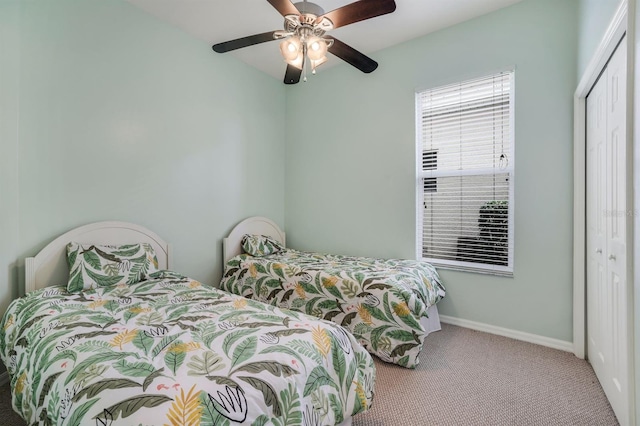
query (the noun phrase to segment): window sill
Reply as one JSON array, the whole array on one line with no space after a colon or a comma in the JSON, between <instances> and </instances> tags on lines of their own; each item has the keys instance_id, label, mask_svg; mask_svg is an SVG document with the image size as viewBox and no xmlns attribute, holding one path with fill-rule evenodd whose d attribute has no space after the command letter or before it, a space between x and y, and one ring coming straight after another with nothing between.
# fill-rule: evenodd
<instances>
[{"instance_id":1,"label":"window sill","mask_svg":"<svg viewBox=\"0 0 640 426\"><path fill-rule=\"evenodd\" d=\"M449 261L440 259L428 258L423 257L422 260L430 263L438 268L455 271L497 276L512 278L514 277L513 267L493 265L480 265L476 263L457 261Z\"/></svg>"}]
</instances>

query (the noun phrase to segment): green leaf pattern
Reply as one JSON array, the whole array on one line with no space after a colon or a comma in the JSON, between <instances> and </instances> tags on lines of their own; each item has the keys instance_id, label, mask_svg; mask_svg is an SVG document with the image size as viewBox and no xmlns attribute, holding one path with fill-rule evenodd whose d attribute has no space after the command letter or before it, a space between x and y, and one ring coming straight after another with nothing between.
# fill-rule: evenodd
<instances>
[{"instance_id":1,"label":"green leaf pattern","mask_svg":"<svg viewBox=\"0 0 640 426\"><path fill-rule=\"evenodd\" d=\"M371 357L355 338L336 325L297 312L287 311L203 285L190 278L163 271L150 280L119 287L110 286L72 293L61 287L38 290L12 302L0 323L0 355L11 377L13 405L28 424L58 425L83 424L172 424L167 415L192 387L197 398L199 423L203 425L259 424L280 425L303 425L306 419L317 418L324 424L335 424L369 408L372 402L375 368ZM78 253L75 258L86 257L95 263L92 255ZM119 255L131 254L131 248L121 248ZM318 401L335 403L330 410ZM234 408L228 401L236 401Z\"/></svg>"},{"instance_id":2,"label":"green leaf pattern","mask_svg":"<svg viewBox=\"0 0 640 426\"><path fill-rule=\"evenodd\" d=\"M289 249L283 249L267 256L252 256L246 252L227 261L220 288L226 291L276 306L298 311L337 323L348 329L368 351L385 361L414 369L419 361L418 356L423 346L425 331L419 320L427 315L427 309L445 296L445 289L435 268L427 262L397 259L377 259L305 252Z\"/></svg>"},{"instance_id":3,"label":"green leaf pattern","mask_svg":"<svg viewBox=\"0 0 640 426\"><path fill-rule=\"evenodd\" d=\"M67 255L70 271L70 277L67 287L70 292L77 292L94 288L137 283L145 279L152 273L157 271L158 261L153 247L149 244L145 243L120 246L107 246L83 245L73 242L67 245Z\"/></svg>"}]
</instances>

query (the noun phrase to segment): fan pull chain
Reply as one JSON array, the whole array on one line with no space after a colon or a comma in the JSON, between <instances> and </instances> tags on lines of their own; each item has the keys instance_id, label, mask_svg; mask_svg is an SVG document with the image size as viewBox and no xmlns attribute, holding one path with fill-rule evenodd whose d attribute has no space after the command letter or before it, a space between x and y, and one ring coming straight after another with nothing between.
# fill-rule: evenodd
<instances>
[{"instance_id":1,"label":"fan pull chain","mask_svg":"<svg viewBox=\"0 0 640 426\"><path fill-rule=\"evenodd\" d=\"M303 82L306 83L307 81L307 67L308 69L307 63L308 59L307 54L307 48L306 43L302 43L303 49L303 59L302 63L303 77Z\"/></svg>"}]
</instances>

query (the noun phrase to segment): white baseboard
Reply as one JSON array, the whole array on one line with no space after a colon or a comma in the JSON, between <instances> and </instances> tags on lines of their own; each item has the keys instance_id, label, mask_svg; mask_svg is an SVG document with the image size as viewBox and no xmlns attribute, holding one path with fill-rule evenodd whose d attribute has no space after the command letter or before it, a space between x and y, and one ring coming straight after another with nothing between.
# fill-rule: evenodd
<instances>
[{"instance_id":1,"label":"white baseboard","mask_svg":"<svg viewBox=\"0 0 640 426\"><path fill-rule=\"evenodd\" d=\"M7 371L3 371L5 372L0 373L0 385L3 385L9 382L9 376Z\"/></svg>"},{"instance_id":2,"label":"white baseboard","mask_svg":"<svg viewBox=\"0 0 640 426\"><path fill-rule=\"evenodd\" d=\"M515 330L495 326L487 324L440 314L440 318L441 322L475 330L492 334L498 335L547 347L573 353L573 343L561 340Z\"/></svg>"}]
</instances>

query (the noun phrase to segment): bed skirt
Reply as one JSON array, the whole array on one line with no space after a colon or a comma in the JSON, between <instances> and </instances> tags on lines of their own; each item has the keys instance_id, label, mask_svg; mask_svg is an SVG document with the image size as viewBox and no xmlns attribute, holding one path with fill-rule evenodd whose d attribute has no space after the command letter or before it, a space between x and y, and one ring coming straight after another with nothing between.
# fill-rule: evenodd
<instances>
[{"instance_id":1,"label":"bed skirt","mask_svg":"<svg viewBox=\"0 0 640 426\"><path fill-rule=\"evenodd\" d=\"M425 337L429 335L432 332L439 331L441 330L441 326L438 312L437 305L432 305L427 309L427 313L428 317L421 317L420 323L423 327L425 331Z\"/></svg>"}]
</instances>

